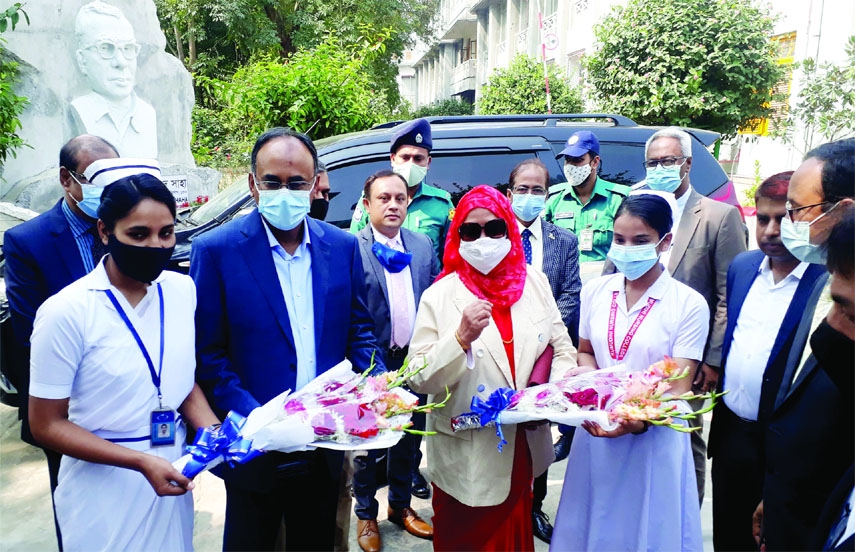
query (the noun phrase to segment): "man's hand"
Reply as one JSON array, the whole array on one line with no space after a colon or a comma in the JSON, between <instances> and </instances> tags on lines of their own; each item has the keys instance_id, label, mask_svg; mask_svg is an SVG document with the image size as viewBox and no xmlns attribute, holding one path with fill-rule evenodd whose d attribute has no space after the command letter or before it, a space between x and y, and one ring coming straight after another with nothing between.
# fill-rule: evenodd
<instances>
[{"instance_id":1,"label":"man's hand","mask_svg":"<svg viewBox=\"0 0 855 552\"><path fill-rule=\"evenodd\" d=\"M457 331L457 336L464 348L470 347L472 342L480 336L484 328L489 325L492 311L492 304L487 300L476 299L475 301L464 308L461 321Z\"/></svg>"},{"instance_id":2,"label":"man's hand","mask_svg":"<svg viewBox=\"0 0 855 552\"><path fill-rule=\"evenodd\" d=\"M718 383L719 375L717 369L705 363L701 363L696 373L695 379L693 382L693 387L704 393L710 392L715 390Z\"/></svg>"},{"instance_id":3,"label":"man's hand","mask_svg":"<svg viewBox=\"0 0 855 552\"><path fill-rule=\"evenodd\" d=\"M762 499L754 511L752 518L752 534L757 545L761 552L765 552L766 546L763 537L763 528L764 504Z\"/></svg>"}]
</instances>

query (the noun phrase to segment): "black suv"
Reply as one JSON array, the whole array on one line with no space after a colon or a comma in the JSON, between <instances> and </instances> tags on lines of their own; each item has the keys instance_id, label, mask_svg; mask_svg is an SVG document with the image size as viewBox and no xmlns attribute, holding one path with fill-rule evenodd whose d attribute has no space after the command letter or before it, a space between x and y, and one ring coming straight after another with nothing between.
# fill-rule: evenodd
<instances>
[{"instance_id":1,"label":"black suv","mask_svg":"<svg viewBox=\"0 0 855 552\"><path fill-rule=\"evenodd\" d=\"M600 176L609 181L631 185L644 179L644 143L658 128L641 126L622 116L607 114L553 114L534 115L429 117L432 129L433 147L427 183L450 192L455 205L463 194L476 185L488 184L504 190L513 166L526 159L536 157L548 167L552 184L564 181L562 161L555 159L570 135L579 130L591 130L597 135L601 146ZM389 141L400 121L382 124L367 131L336 136L316 141L319 156L328 168L331 187L331 202L326 221L343 228L348 227L365 179L378 170L390 167ZM173 259L174 268L187 271L190 246L196 236L254 208L245 177L241 178L179 224L178 241ZM691 184L701 194L738 206L734 187L707 148L719 138L719 133L695 129L686 129L693 138Z\"/></svg>"}]
</instances>

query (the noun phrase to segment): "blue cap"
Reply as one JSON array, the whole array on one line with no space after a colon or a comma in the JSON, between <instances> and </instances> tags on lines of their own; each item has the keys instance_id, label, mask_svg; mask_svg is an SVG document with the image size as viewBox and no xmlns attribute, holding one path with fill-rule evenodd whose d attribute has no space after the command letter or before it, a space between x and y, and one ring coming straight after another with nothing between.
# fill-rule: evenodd
<instances>
[{"instance_id":1,"label":"blue cap","mask_svg":"<svg viewBox=\"0 0 855 552\"><path fill-rule=\"evenodd\" d=\"M578 157L583 157L586 153L590 152L595 155L599 155L599 142L594 132L584 131L578 131L571 136L568 140L565 147L557 157L563 156Z\"/></svg>"},{"instance_id":2,"label":"blue cap","mask_svg":"<svg viewBox=\"0 0 855 552\"><path fill-rule=\"evenodd\" d=\"M400 146L405 145L415 146L424 148L430 151L432 147L431 128L429 122L425 119L417 119L401 125L399 129L395 132L391 140L390 153L394 154Z\"/></svg>"}]
</instances>

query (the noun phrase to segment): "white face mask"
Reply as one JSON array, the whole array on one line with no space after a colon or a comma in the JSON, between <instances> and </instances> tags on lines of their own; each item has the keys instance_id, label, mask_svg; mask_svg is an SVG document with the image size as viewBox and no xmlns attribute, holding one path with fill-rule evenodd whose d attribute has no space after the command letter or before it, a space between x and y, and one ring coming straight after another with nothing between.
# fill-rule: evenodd
<instances>
[{"instance_id":1,"label":"white face mask","mask_svg":"<svg viewBox=\"0 0 855 552\"><path fill-rule=\"evenodd\" d=\"M565 177L570 185L576 187L583 184L592 172L591 164L588 164L577 166L570 164L565 164L563 169Z\"/></svg>"},{"instance_id":2,"label":"white face mask","mask_svg":"<svg viewBox=\"0 0 855 552\"><path fill-rule=\"evenodd\" d=\"M411 161L399 164L392 164L392 170L401 176L406 180L408 187L412 188L418 186L425 178L428 171L427 167L420 166Z\"/></svg>"},{"instance_id":3,"label":"white face mask","mask_svg":"<svg viewBox=\"0 0 855 552\"><path fill-rule=\"evenodd\" d=\"M489 274L507 255L510 251L511 247L511 242L507 237L497 238L483 237L471 242L465 242L461 241L459 251L462 258L474 268L483 274Z\"/></svg>"},{"instance_id":4,"label":"white face mask","mask_svg":"<svg viewBox=\"0 0 855 552\"><path fill-rule=\"evenodd\" d=\"M782 218L780 232L782 242L794 257L803 262L818 264L825 264L827 255L824 247L811 243L810 238L810 227L837 207L839 201L827 211L823 213L811 221L802 221L792 222L788 216Z\"/></svg>"}]
</instances>

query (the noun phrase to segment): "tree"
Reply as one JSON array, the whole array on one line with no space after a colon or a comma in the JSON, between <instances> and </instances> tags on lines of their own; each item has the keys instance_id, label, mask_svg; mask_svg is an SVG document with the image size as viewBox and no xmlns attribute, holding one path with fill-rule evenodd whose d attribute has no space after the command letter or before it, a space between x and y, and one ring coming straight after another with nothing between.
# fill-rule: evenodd
<instances>
[{"instance_id":1,"label":"tree","mask_svg":"<svg viewBox=\"0 0 855 552\"><path fill-rule=\"evenodd\" d=\"M476 108L480 114L538 114L547 112L546 93L543 64L534 58L521 54L514 58L508 68L496 70L483 88L481 97ZM583 106L579 91L569 85L557 65L547 65L547 72L553 113L573 113L581 111Z\"/></svg>"},{"instance_id":2,"label":"tree","mask_svg":"<svg viewBox=\"0 0 855 552\"><path fill-rule=\"evenodd\" d=\"M19 117L28 103L28 98L15 95L13 87L18 75L18 64L3 47L5 40L0 37L0 172L2 172L2 167L9 156L16 157L15 150L25 145L24 141L16 134L21 127ZM29 17L23 9L21 3L15 3L0 14L0 33L6 32L7 28L15 29L22 15L29 25Z\"/></svg>"},{"instance_id":3,"label":"tree","mask_svg":"<svg viewBox=\"0 0 855 552\"><path fill-rule=\"evenodd\" d=\"M197 108L194 112L194 154L197 160L226 165L234 163L222 163L222 157L240 163L243 154L249 151L256 136L273 126L286 126L308 134L315 139L366 129L377 123L390 112L383 97L372 84L367 68L374 56L383 54L385 33L375 33L354 44L346 43L332 33L314 49L301 49L284 60L275 55L262 54L236 72L230 80L222 80L197 76L200 83L216 101L216 109Z\"/></svg>"},{"instance_id":4,"label":"tree","mask_svg":"<svg viewBox=\"0 0 855 552\"><path fill-rule=\"evenodd\" d=\"M625 7L616 6L594 30L598 47L585 64L598 101L602 110L625 115L643 124L689 126L713 130L729 137L751 120L765 117L770 111L771 91L783 72L776 62L776 50L770 39L774 21L750 0L629 0Z\"/></svg>"},{"instance_id":5,"label":"tree","mask_svg":"<svg viewBox=\"0 0 855 552\"><path fill-rule=\"evenodd\" d=\"M411 119L435 116L449 116L472 115L474 112L474 105L468 102L454 98L449 98L426 105L422 106L410 114L405 118Z\"/></svg>"},{"instance_id":6,"label":"tree","mask_svg":"<svg viewBox=\"0 0 855 552\"><path fill-rule=\"evenodd\" d=\"M850 36L845 48L846 62L840 66L829 63L819 64L812 58L805 59L800 66L802 70L799 85L799 92L794 106L787 112L785 117L775 120L772 134L795 146L801 153L805 153L814 147L817 141L832 141L855 135L855 36Z\"/></svg>"}]
</instances>

